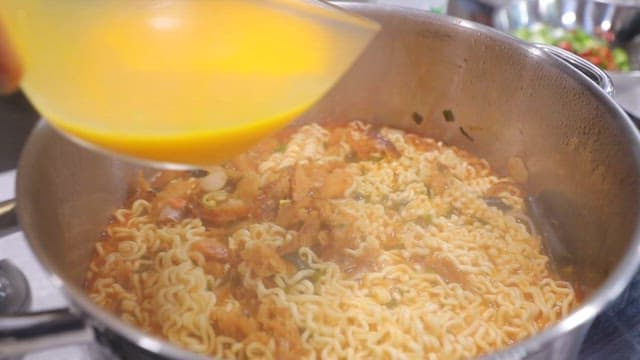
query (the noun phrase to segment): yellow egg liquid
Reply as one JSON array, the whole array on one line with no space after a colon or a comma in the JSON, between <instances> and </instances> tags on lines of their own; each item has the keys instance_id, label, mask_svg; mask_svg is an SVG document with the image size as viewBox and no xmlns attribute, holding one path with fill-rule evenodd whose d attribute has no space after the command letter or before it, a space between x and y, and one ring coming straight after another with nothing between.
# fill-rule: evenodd
<instances>
[{"instance_id":1,"label":"yellow egg liquid","mask_svg":"<svg viewBox=\"0 0 640 360\"><path fill-rule=\"evenodd\" d=\"M377 25L365 19L354 17L325 4L302 0L172 0L98 1L76 0L0 0L0 21L5 28L25 70L21 86L37 109L58 129L79 139L118 154L155 161L185 164L212 164L235 155L290 121L324 95L364 49L377 30Z\"/></svg>"}]
</instances>

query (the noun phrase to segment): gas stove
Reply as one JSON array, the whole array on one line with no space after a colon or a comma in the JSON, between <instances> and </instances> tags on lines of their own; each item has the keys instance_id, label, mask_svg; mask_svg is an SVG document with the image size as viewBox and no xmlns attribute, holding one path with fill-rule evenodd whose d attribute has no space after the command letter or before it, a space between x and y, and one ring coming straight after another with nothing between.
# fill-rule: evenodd
<instances>
[{"instance_id":1,"label":"gas stove","mask_svg":"<svg viewBox=\"0 0 640 360\"><path fill-rule=\"evenodd\" d=\"M38 262L30 249L25 237L21 231L16 231L0 238L0 259L8 259L23 272L28 281L32 296L30 311L38 311L55 309L67 307L69 304L59 289L51 283L46 272ZM96 359L96 353L91 345L82 345L80 346L70 346L28 354L21 359L26 360L43 360L58 359L77 360ZM14 192L15 171L0 172L0 199L4 200L13 198Z\"/></svg>"}]
</instances>

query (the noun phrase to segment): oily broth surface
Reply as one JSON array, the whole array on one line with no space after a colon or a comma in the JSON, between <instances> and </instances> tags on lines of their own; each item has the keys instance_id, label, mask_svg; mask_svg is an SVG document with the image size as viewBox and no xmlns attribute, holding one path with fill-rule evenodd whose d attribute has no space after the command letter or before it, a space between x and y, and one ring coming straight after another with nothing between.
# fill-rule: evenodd
<instances>
[{"instance_id":1,"label":"oily broth surface","mask_svg":"<svg viewBox=\"0 0 640 360\"><path fill-rule=\"evenodd\" d=\"M284 132L222 166L210 169L208 175L171 172L160 173L148 180L140 179L124 207L117 210L98 243L87 275L86 290L94 301L140 328L193 351L228 358L406 358L461 359L485 354L530 336L565 316L578 304L573 286L551 273L539 239L517 216L526 212L522 192L511 179L495 175L485 160L433 140L390 128L375 128L360 121L329 127L312 124Z\"/></svg>"}]
</instances>

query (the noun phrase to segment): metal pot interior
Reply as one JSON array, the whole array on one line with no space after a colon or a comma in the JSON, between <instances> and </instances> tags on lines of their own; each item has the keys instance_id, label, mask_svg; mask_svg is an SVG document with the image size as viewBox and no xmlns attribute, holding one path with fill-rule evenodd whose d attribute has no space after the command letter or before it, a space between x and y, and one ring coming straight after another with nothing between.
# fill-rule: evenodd
<instances>
[{"instance_id":1,"label":"metal pot interior","mask_svg":"<svg viewBox=\"0 0 640 360\"><path fill-rule=\"evenodd\" d=\"M332 91L295 123L360 119L414 131L462 148L487 159L502 174L509 174L509 162L516 158L524 163L528 174L525 186L541 213L551 237L546 249L578 286L593 290L583 306L595 310L565 326L563 331L589 321L602 306L621 291L638 264L636 235L638 224L640 189L640 150L637 131L619 108L587 79L567 66L533 48L495 31L461 20L397 8L366 5L349 5L350 9L381 22L383 29L370 47ZM91 303L83 293L83 282L94 244L112 211L122 204L128 187L140 167L84 149L70 142L42 122L32 134L20 162L18 181L19 216L31 245L38 257L65 289L75 303L100 325L114 329L134 342L143 335ZM535 351L547 337L538 336L540 341L528 342L526 352ZM442 114L446 111L453 114L453 122ZM172 348L161 342L160 350Z\"/></svg>"}]
</instances>

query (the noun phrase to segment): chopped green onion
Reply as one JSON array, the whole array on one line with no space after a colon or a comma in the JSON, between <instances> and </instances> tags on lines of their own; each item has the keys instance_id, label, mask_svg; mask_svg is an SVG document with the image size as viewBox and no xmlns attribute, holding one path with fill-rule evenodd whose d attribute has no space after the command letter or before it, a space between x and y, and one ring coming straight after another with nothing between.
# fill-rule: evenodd
<instances>
[{"instance_id":1,"label":"chopped green onion","mask_svg":"<svg viewBox=\"0 0 640 360\"><path fill-rule=\"evenodd\" d=\"M454 122L455 120L454 114L453 114L452 110L447 109L443 111L443 115L446 122Z\"/></svg>"},{"instance_id":2,"label":"chopped green onion","mask_svg":"<svg viewBox=\"0 0 640 360\"><path fill-rule=\"evenodd\" d=\"M282 256L282 258L291 263L295 266L298 271L300 270L309 269L309 265L300 257L297 251L296 251L289 253Z\"/></svg>"},{"instance_id":3,"label":"chopped green onion","mask_svg":"<svg viewBox=\"0 0 640 360\"><path fill-rule=\"evenodd\" d=\"M412 117L412 119L416 124L420 125L423 121L424 119L422 115L417 112L413 112Z\"/></svg>"},{"instance_id":4,"label":"chopped green onion","mask_svg":"<svg viewBox=\"0 0 640 360\"><path fill-rule=\"evenodd\" d=\"M279 206L286 206L290 204L291 204L291 200L289 199L280 199L279 202Z\"/></svg>"},{"instance_id":5,"label":"chopped green onion","mask_svg":"<svg viewBox=\"0 0 640 360\"><path fill-rule=\"evenodd\" d=\"M211 192L206 194L201 198L201 204L205 207L211 209L216 207L217 203L217 202L214 197L214 194L215 193Z\"/></svg>"},{"instance_id":6,"label":"chopped green onion","mask_svg":"<svg viewBox=\"0 0 640 360\"><path fill-rule=\"evenodd\" d=\"M229 194L223 190L218 190L211 193L212 198L216 201L219 202L225 201L228 197Z\"/></svg>"},{"instance_id":7,"label":"chopped green onion","mask_svg":"<svg viewBox=\"0 0 640 360\"><path fill-rule=\"evenodd\" d=\"M415 223L421 227L427 227L432 224L432 222L433 220L431 215L429 214L423 214L425 215L420 216L414 220Z\"/></svg>"},{"instance_id":8,"label":"chopped green onion","mask_svg":"<svg viewBox=\"0 0 640 360\"><path fill-rule=\"evenodd\" d=\"M466 137L469 141L473 142L474 140L474 139L463 127L459 127L459 129L462 135Z\"/></svg>"},{"instance_id":9,"label":"chopped green onion","mask_svg":"<svg viewBox=\"0 0 640 360\"><path fill-rule=\"evenodd\" d=\"M287 145L285 144L281 144L275 148L273 152L274 153L281 153L287 150Z\"/></svg>"},{"instance_id":10,"label":"chopped green onion","mask_svg":"<svg viewBox=\"0 0 640 360\"><path fill-rule=\"evenodd\" d=\"M390 309L396 308L399 304L399 303L396 299L392 299L384 305Z\"/></svg>"},{"instance_id":11,"label":"chopped green onion","mask_svg":"<svg viewBox=\"0 0 640 360\"><path fill-rule=\"evenodd\" d=\"M380 154L372 154L370 157L370 161L377 162L382 161L384 157Z\"/></svg>"}]
</instances>

